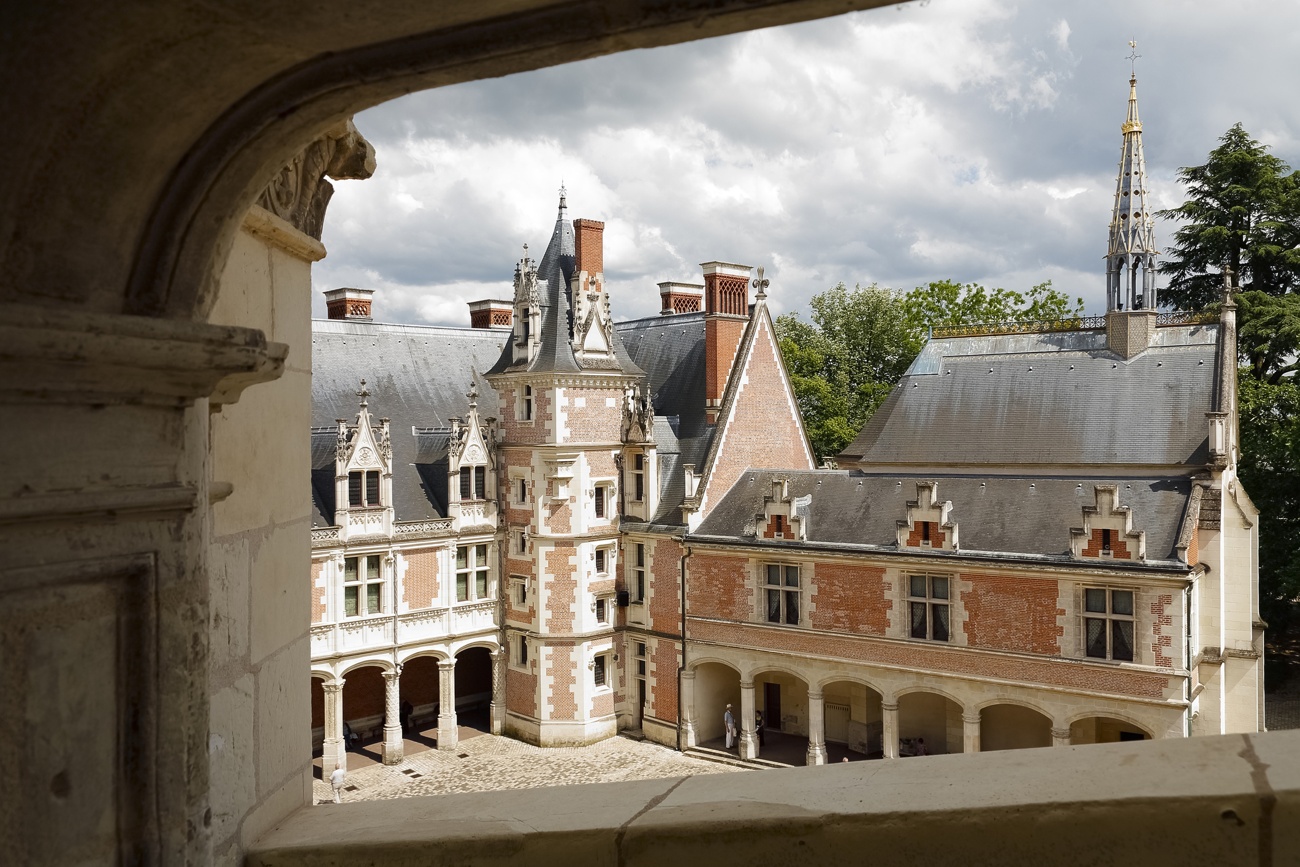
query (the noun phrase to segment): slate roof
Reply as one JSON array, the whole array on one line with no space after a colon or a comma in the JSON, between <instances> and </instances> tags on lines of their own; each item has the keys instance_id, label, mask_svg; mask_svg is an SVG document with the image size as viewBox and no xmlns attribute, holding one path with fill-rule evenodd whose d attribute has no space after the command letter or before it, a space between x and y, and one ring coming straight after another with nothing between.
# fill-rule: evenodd
<instances>
[{"instance_id":1,"label":"slate roof","mask_svg":"<svg viewBox=\"0 0 1300 867\"><path fill-rule=\"evenodd\" d=\"M479 391L478 410L481 418L499 416L498 395L483 377L483 372L495 361L509 334L500 330L401 325L335 320L314 320L313 325L312 389L313 525L333 526L333 460L335 419L344 418L351 425L357 421L359 380L365 378L371 419L389 418L394 461L393 492L396 521L407 521L446 517L446 479L447 430L450 418L466 416L471 376Z\"/></svg>"},{"instance_id":2,"label":"slate roof","mask_svg":"<svg viewBox=\"0 0 1300 867\"><path fill-rule=\"evenodd\" d=\"M660 497L658 511L651 523L681 526L680 506L684 497L683 465L693 464L701 471L716 427L707 423L705 409L706 385L704 313L692 313L657 317L617 323L615 329L631 358L647 374L647 383L655 413L653 433L659 458Z\"/></svg>"},{"instance_id":3,"label":"slate roof","mask_svg":"<svg viewBox=\"0 0 1300 867\"><path fill-rule=\"evenodd\" d=\"M936 481L938 502L952 501L950 519L958 525L960 556L978 556L980 552L1069 559L1070 528L1083 526L1082 507L1095 505L1094 485L1113 484L1119 488L1119 505L1132 507L1134 531L1145 531L1148 560L1176 561L1175 545L1193 483L1188 478L1014 477L957 475L939 476L874 475L855 471L818 470L801 472L747 471L689 538L724 537L753 544L756 516L763 512L764 497L771 495L773 478L788 475L790 498L811 496L807 543L895 549L897 521L906 519L906 503L917 499L917 483ZM763 540L765 544L798 545L803 543ZM953 557L951 553L933 552L936 557ZM1123 561L1107 561L1107 565L1123 565Z\"/></svg>"},{"instance_id":4,"label":"slate roof","mask_svg":"<svg viewBox=\"0 0 1300 867\"><path fill-rule=\"evenodd\" d=\"M1158 327L1154 346L1127 361L1107 349L1103 331L984 336L930 340L894 391L840 458L842 463L870 469L892 466L971 467L999 465L1182 466L1192 469L1208 461L1206 412L1212 410L1218 325Z\"/></svg>"},{"instance_id":5,"label":"slate roof","mask_svg":"<svg viewBox=\"0 0 1300 867\"><path fill-rule=\"evenodd\" d=\"M567 207L562 193L557 218L547 249L537 267L537 273L540 307L539 346L531 361L513 363L513 350L508 344L504 345L494 365L487 372L493 374L511 372L577 372L583 370L572 350L574 327L570 284L576 268L576 247L573 227L567 215ZM633 362L616 335L611 348L624 373L635 375L642 373Z\"/></svg>"}]
</instances>

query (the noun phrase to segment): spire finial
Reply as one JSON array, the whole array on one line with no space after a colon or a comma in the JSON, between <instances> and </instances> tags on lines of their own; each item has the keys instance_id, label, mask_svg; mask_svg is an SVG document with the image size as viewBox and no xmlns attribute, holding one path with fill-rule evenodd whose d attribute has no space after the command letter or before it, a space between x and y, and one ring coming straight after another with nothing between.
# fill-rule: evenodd
<instances>
[{"instance_id":1,"label":"spire finial","mask_svg":"<svg viewBox=\"0 0 1300 867\"><path fill-rule=\"evenodd\" d=\"M469 406L471 410L476 409L477 403L478 393L475 382L471 381L469 391L467 394L469 401Z\"/></svg>"},{"instance_id":2,"label":"spire finial","mask_svg":"<svg viewBox=\"0 0 1300 867\"><path fill-rule=\"evenodd\" d=\"M562 179L562 181L559 190L559 209L562 215L567 208L566 197L566 188Z\"/></svg>"},{"instance_id":3,"label":"spire finial","mask_svg":"<svg viewBox=\"0 0 1300 867\"><path fill-rule=\"evenodd\" d=\"M762 300L766 298L766 290L770 284L770 281L764 277L765 268L762 266L757 267L757 277L752 282L752 286L757 290L756 295L757 299Z\"/></svg>"},{"instance_id":4,"label":"spire finial","mask_svg":"<svg viewBox=\"0 0 1300 867\"><path fill-rule=\"evenodd\" d=\"M1128 44L1130 45L1131 52L1128 58L1131 62L1131 81L1135 82L1136 75L1135 70L1136 59L1140 58L1142 56L1137 53L1137 43L1133 40L1129 40Z\"/></svg>"},{"instance_id":5,"label":"spire finial","mask_svg":"<svg viewBox=\"0 0 1300 867\"><path fill-rule=\"evenodd\" d=\"M367 398L370 394L369 390L366 387L366 381L364 378L360 380L360 388L356 395L361 398L360 405L364 409L368 404Z\"/></svg>"}]
</instances>

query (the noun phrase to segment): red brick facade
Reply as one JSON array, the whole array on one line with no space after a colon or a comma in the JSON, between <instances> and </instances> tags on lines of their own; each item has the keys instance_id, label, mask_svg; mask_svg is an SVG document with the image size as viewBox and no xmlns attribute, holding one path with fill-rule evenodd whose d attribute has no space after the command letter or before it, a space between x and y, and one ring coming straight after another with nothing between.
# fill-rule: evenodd
<instances>
[{"instance_id":1,"label":"red brick facade","mask_svg":"<svg viewBox=\"0 0 1300 867\"><path fill-rule=\"evenodd\" d=\"M325 565L324 561L314 560L310 563L311 591L311 624L324 622L327 610L326 598L327 594L326 589L318 586Z\"/></svg>"},{"instance_id":2,"label":"red brick facade","mask_svg":"<svg viewBox=\"0 0 1300 867\"><path fill-rule=\"evenodd\" d=\"M1082 556L1087 557L1099 558L1105 547L1105 530L1095 528L1091 533L1091 537L1082 552ZM1110 530L1110 547L1112 559L1131 559L1131 555L1127 547L1124 534L1117 530Z\"/></svg>"},{"instance_id":3,"label":"red brick facade","mask_svg":"<svg viewBox=\"0 0 1300 867\"><path fill-rule=\"evenodd\" d=\"M678 671L681 661L677 643L658 638L654 643L648 666L653 675L648 691L649 714L657 719L676 723L678 711Z\"/></svg>"},{"instance_id":4,"label":"red brick facade","mask_svg":"<svg viewBox=\"0 0 1300 867\"><path fill-rule=\"evenodd\" d=\"M705 324L706 352L706 400L711 406L720 403L726 388L728 375L734 360L746 326L746 320L742 318L707 318Z\"/></svg>"},{"instance_id":5,"label":"red brick facade","mask_svg":"<svg viewBox=\"0 0 1300 867\"><path fill-rule=\"evenodd\" d=\"M601 717L613 715L615 711L615 695L612 691L595 693L592 697L590 704L590 717ZM609 675L612 677L612 671Z\"/></svg>"},{"instance_id":6,"label":"red brick facade","mask_svg":"<svg viewBox=\"0 0 1300 867\"><path fill-rule=\"evenodd\" d=\"M566 389L567 406L563 409L567 434L562 440L567 443L618 443L621 438L621 405L623 393L621 387L611 388L580 388ZM583 406L574 406L576 398L583 398ZM589 463L598 456L595 452L587 455ZM613 399L613 406L608 404Z\"/></svg>"},{"instance_id":7,"label":"red brick facade","mask_svg":"<svg viewBox=\"0 0 1300 867\"><path fill-rule=\"evenodd\" d=\"M575 627L575 607L578 585L575 546L567 543L556 543L553 549L546 551L546 570L549 574L545 579L547 590L544 630L550 632L565 633L572 632Z\"/></svg>"},{"instance_id":8,"label":"red brick facade","mask_svg":"<svg viewBox=\"0 0 1300 867\"><path fill-rule=\"evenodd\" d=\"M535 705L537 693L537 677L534 673L513 669L508 669L506 677L506 705L509 712L532 718L537 717L537 709Z\"/></svg>"},{"instance_id":9,"label":"red brick facade","mask_svg":"<svg viewBox=\"0 0 1300 867\"><path fill-rule=\"evenodd\" d=\"M575 273L585 271L590 277L603 273L603 238L604 222L588 219L580 218L573 221L573 227L575 239ZM582 291L599 291L599 284L593 285L589 283L581 287Z\"/></svg>"},{"instance_id":10,"label":"red brick facade","mask_svg":"<svg viewBox=\"0 0 1300 867\"><path fill-rule=\"evenodd\" d=\"M1064 630L1057 619L1065 615L1065 610L1058 607L1059 584L1055 581L1014 577L962 574L959 579L970 584L970 589L961 591L961 601L966 614L963 630L968 646L1000 650L1023 651L1052 655L1060 654L1060 640Z\"/></svg>"},{"instance_id":11,"label":"red brick facade","mask_svg":"<svg viewBox=\"0 0 1300 867\"><path fill-rule=\"evenodd\" d=\"M650 598L648 605L649 622L648 627L662 633L679 636L681 607L680 596L680 584L682 547L672 539L664 538L647 544L647 581Z\"/></svg>"},{"instance_id":12,"label":"red brick facade","mask_svg":"<svg viewBox=\"0 0 1300 867\"><path fill-rule=\"evenodd\" d=\"M696 552L688 561L689 615L747 621L754 618L754 594L750 579L747 559Z\"/></svg>"},{"instance_id":13,"label":"red brick facade","mask_svg":"<svg viewBox=\"0 0 1300 867\"><path fill-rule=\"evenodd\" d=\"M548 441L554 417L550 393L544 388L534 385L532 394L533 406L533 416L531 421L518 418L516 412L521 410L520 392L524 386L516 382L500 390L501 428L505 437L505 441L513 445L541 444Z\"/></svg>"},{"instance_id":14,"label":"red brick facade","mask_svg":"<svg viewBox=\"0 0 1300 867\"><path fill-rule=\"evenodd\" d=\"M1150 610L1152 618L1152 642L1151 646L1154 656L1155 667L1173 669L1172 651L1173 633L1173 618L1169 612L1173 605L1173 596L1169 594L1161 594L1151 603Z\"/></svg>"},{"instance_id":15,"label":"red brick facade","mask_svg":"<svg viewBox=\"0 0 1300 867\"><path fill-rule=\"evenodd\" d=\"M687 623L692 640L712 641L744 647L757 647L799 654L805 653L891 667L914 668L1007 681L1065 687L1134 697L1163 699L1183 694L1180 679L1111 666L1061 663L1052 661L1009 657L993 653L984 653L927 642L898 641L830 635L806 630L773 628L747 624L697 620L692 619Z\"/></svg>"},{"instance_id":16,"label":"red brick facade","mask_svg":"<svg viewBox=\"0 0 1300 867\"><path fill-rule=\"evenodd\" d=\"M403 552L406 569L403 581L403 601L410 611L434 606L439 597L438 548L424 548Z\"/></svg>"},{"instance_id":17,"label":"red brick facade","mask_svg":"<svg viewBox=\"0 0 1300 867\"><path fill-rule=\"evenodd\" d=\"M762 534L762 538L773 539L790 539L794 538L792 529L788 517L781 514L776 514L770 516Z\"/></svg>"},{"instance_id":18,"label":"red brick facade","mask_svg":"<svg viewBox=\"0 0 1300 867\"><path fill-rule=\"evenodd\" d=\"M907 538L906 547L929 547L937 549L943 548L945 544L944 532L940 528L939 522L916 521ZM923 544L928 541L928 545Z\"/></svg>"},{"instance_id":19,"label":"red brick facade","mask_svg":"<svg viewBox=\"0 0 1300 867\"><path fill-rule=\"evenodd\" d=\"M889 612L894 607L890 595L893 583L885 580L885 568L835 562L815 564L812 580L815 588L811 598L812 604L811 624L813 628L867 635L887 635L889 623Z\"/></svg>"},{"instance_id":20,"label":"red brick facade","mask_svg":"<svg viewBox=\"0 0 1300 867\"><path fill-rule=\"evenodd\" d=\"M579 671L586 673L586 666L581 664L572 642L555 642L547 645L545 658L547 661L546 672L550 679L549 697L547 718L553 720L571 721L579 719L576 694L576 680Z\"/></svg>"}]
</instances>

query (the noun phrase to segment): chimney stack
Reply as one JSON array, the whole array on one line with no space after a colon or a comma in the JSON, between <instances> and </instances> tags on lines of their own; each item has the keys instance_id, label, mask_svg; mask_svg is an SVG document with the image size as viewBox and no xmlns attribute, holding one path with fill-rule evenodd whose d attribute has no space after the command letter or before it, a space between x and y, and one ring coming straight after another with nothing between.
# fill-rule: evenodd
<instances>
[{"instance_id":1,"label":"chimney stack","mask_svg":"<svg viewBox=\"0 0 1300 867\"><path fill-rule=\"evenodd\" d=\"M706 356L706 414L710 423L716 422L732 365L749 316L748 291L751 266L714 262L702 263L704 279Z\"/></svg>"},{"instance_id":2,"label":"chimney stack","mask_svg":"<svg viewBox=\"0 0 1300 867\"><path fill-rule=\"evenodd\" d=\"M575 276L579 280L578 287L581 292L600 292L603 286L603 240L604 222L582 218L573 220L575 240Z\"/></svg>"},{"instance_id":3,"label":"chimney stack","mask_svg":"<svg viewBox=\"0 0 1300 867\"><path fill-rule=\"evenodd\" d=\"M513 326L513 305L511 301L487 299L469 302L470 318L471 327L477 329L487 329L491 328L508 329Z\"/></svg>"},{"instance_id":4,"label":"chimney stack","mask_svg":"<svg viewBox=\"0 0 1300 867\"><path fill-rule=\"evenodd\" d=\"M703 305L704 285L672 282L658 283L661 297L661 315L669 315L699 312Z\"/></svg>"},{"instance_id":5,"label":"chimney stack","mask_svg":"<svg viewBox=\"0 0 1300 867\"><path fill-rule=\"evenodd\" d=\"M375 289L337 288L324 292L327 304L327 315L330 320L372 321L372 299Z\"/></svg>"}]
</instances>

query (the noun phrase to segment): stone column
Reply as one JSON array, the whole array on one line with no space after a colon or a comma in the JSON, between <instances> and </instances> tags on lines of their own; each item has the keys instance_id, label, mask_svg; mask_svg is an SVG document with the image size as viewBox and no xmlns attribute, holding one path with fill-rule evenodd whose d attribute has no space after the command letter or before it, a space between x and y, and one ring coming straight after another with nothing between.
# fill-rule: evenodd
<instances>
[{"instance_id":1,"label":"stone column","mask_svg":"<svg viewBox=\"0 0 1300 867\"><path fill-rule=\"evenodd\" d=\"M980 752L981 716L979 712L963 713L963 752L968 753Z\"/></svg>"},{"instance_id":2,"label":"stone column","mask_svg":"<svg viewBox=\"0 0 1300 867\"><path fill-rule=\"evenodd\" d=\"M823 765L827 763L827 752L825 744L824 702L822 693L809 690L808 694L809 708L809 733L806 757L806 765Z\"/></svg>"},{"instance_id":3,"label":"stone column","mask_svg":"<svg viewBox=\"0 0 1300 867\"><path fill-rule=\"evenodd\" d=\"M456 660L439 661L439 688L438 741L438 749L443 750L455 749L458 741L457 718L455 710L455 693L454 676Z\"/></svg>"},{"instance_id":4,"label":"stone column","mask_svg":"<svg viewBox=\"0 0 1300 867\"><path fill-rule=\"evenodd\" d=\"M337 765L341 765L347 770L346 747L343 737L343 716L342 701L344 680L340 679L332 683L323 683L324 729L324 736L322 758L322 769L325 780Z\"/></svg>"},{"instance_id":5,"label":"stone column","mask_svg":"<svg viewBox=\"0 0 1300 867\"><path fill-rule=\"evenodd\" d=\"M1068 727L1064 728L1053 727L1051 731L1053 746L1069 746L1071 742L1070 730Z\"/></svg>"},{"instance_id":6,"label":"stone column","mask_svg":"<svg viewBox=\"0 0 1300 867\"><path fill-rule=\"evenodd\" d=\"M738 745L740 759L754 759L759 758L759 747L756 735L755 724L755 696L754 685L752 681L742 681L740 685L741 691L741 715L740 719L741 729Z\"/></svg>"},{"instance_id":7,"label":"stone column","mask_svg":"<svg viewBox=\"0 0 1300 867\"><path fill-rule=\"evenodd\" d=\"M681 694L679 698L681 705L682 729L679 733L679 749L683 751L697 746L698 742L695 720L696 716L695 695L696 672L692 670L686 670L681 673Z\"/></svg>"},{"instance_id":8,"label":"stone column","mask_svg":"<svg viewBox=\"0 0 1300 867\"><path fill-rule=\"evenodd\" d=\"M383 672L385 684L385 702L383 760L384 764L396 764L402 760L404 746L400 715L400 666L392 670Z\"/></svg>"},{"instance_id":9,"label":"stone column","mask_svg":"<svg viewBox=\"0 0 1300 867\"><path fill-rule=\"evenodd\" d=\"M898 716L899 704L895 702L882 702L882 747L884 758L897 758L899 745Z\"/></svg>"},{"instance_id":10,"label":"stone column","mask_svg":"<svg viewBox=\"0 0 1300 867\"><path fill-rule=\"evenodd\" d=\"M506 704L505 697L508 655L506 648L499 648L492 653L492 698L490 706L490 730L493 735L502 735L504 728L504 720Z\"/></svg>"}]
</instances>

